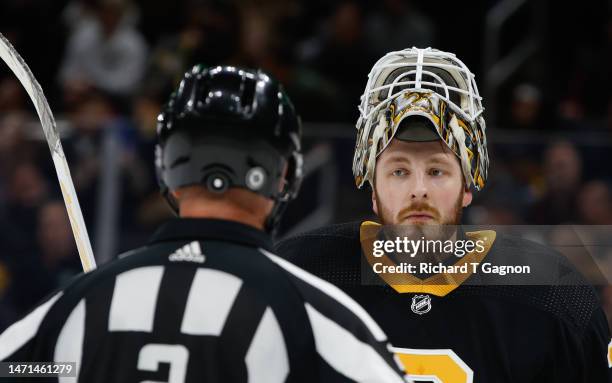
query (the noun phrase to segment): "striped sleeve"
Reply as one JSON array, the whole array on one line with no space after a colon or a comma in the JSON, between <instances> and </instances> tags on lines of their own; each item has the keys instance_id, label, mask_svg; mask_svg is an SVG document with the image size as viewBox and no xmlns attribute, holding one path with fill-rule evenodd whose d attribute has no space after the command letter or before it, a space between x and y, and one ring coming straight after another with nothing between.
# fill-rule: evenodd
<instances>
[{"instance_id":1,"label":"striped sleeve","mask_svg":"<svg viewBox=\"0 0 612 383\"><path fill-rule=\"evenodd\" d=\"M264 250L260 249L265 255L288 273L305 300L305 308L312 326L316 349L320 357L334 370L352 381L359 382L404 382L399 363L390 351L386 336L380 327L361 306L337 287Z\"/></svg>"},{"instance_id":2,"label":"striped sleeve","mask_svg":"<svg viewBox=\"0 0 612 383\"><path fill-rule=\"evenodd\" d=\"M42 323L48 313L53 306L62 295L61 291L50 298L45 302L36 308L21 320L15 323L7 329L0 336L0 361L26 361L31 360L31 356L33 345Z\"/></svg>"}]
</instances>

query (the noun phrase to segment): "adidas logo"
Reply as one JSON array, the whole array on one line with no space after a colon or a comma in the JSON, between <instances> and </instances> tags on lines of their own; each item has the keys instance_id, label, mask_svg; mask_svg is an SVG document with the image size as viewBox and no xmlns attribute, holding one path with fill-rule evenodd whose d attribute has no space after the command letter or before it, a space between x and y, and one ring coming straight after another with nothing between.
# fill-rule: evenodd
<instances>
[{"instance_id":1,"label":"adidas logo","mask_svg":"<svg viewBox=\"0 0 612 383\"><path fill-rule=\"evenodd\" d=\"M200 245L198 241L194 241L190 243L177 250L169 256L169 261L173 262L177 262L182 261L189 262L204 263L205 257L202 253Z\"/></svg>"}]
</instances>

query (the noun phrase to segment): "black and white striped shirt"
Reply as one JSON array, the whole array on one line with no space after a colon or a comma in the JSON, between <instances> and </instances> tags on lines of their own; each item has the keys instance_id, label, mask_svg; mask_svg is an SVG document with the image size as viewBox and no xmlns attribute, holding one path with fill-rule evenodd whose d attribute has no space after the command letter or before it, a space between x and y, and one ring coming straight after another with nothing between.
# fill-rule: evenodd
<instances>
[{"instance_id":1,"label":"black and white striped shirt","mask_svg":"<svg viewBox=\"0 0 612 383\"><path fill-rule=\"evenodd\" d=\"M403 382L398 365L389 351L385 334L364 310L350 298L332 285L273 255L268 237L256 229L230 221L190 219L178 219L168 223L158 231L150 245L126 254L116 261L78 278L66 289L52 296L23 319L6 330L0 337L0 361L77 362L78 381L90 383L103 382L263 382ZM59 382L74 382L75 378L58 378Z\"/></svg>"}]
</instances>

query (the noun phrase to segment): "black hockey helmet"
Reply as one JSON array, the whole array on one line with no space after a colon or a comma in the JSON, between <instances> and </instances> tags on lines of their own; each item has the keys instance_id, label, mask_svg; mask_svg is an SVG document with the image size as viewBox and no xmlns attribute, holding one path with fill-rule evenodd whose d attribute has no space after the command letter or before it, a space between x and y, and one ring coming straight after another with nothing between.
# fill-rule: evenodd
<instances>
[{"instance_id":1,"label":"black hockey helmet","mask_svg":"<svg viewBox=\"0 0 612 383\"><path fill-rule=\"evenodd\" d=\"M178 205L169 191L189 185L202 185L212 192L222 193L231 187L240 187L275 200L275 206L266 224L268 231L272 230L279 218L286 203L296 196L302 179L301 124L292 104L281 85L263 71L225 66L207 68L197 64L184 77L159 116L157 129L156 168L161 191L173 209L178 213ZM283 174L286 165L288 173Z\"/></svg>"}]
</instances>

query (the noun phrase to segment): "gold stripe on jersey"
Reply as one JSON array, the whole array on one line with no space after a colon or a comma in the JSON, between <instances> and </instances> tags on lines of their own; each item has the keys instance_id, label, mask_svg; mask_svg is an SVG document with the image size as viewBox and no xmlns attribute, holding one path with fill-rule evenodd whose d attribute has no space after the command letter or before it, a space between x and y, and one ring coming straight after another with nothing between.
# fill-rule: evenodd
<instances>
[{"instance_id":1,"label":"gold stripe on jersey","mask_svg":"<svg viewBox=\"0 0 612 383\"><path fill-rule=\"evenodd\" d=\"M436 296L443 297L453 291L469 278L473 273L473 267L467 267L468 272L464 273L441 273L432 275L425 279L421 279L409 273L382 273L376 274L382 279L391 287L399 293L418 293L431 294ZM374 267L374 263L380 263L384 266L398 266L395 262L385 255L376 258L373 253L374 240L378 239L379 230L372 230L373 227L383 228L380 224L370 221L366 221L361 224L360 231L360 239L363 253L370 266ZM473 263L480 264L484 259L490 250L496 238L496 232L492 230L481 230L483 231L465 232L467 238L474 241L481 240L484 242L484 251L480 252L473 251L467 253L452 266L460 266Z\"/></svg>"}]
</instances>

